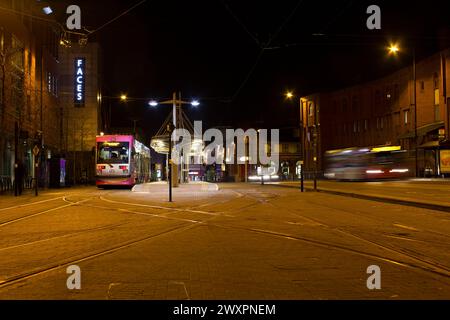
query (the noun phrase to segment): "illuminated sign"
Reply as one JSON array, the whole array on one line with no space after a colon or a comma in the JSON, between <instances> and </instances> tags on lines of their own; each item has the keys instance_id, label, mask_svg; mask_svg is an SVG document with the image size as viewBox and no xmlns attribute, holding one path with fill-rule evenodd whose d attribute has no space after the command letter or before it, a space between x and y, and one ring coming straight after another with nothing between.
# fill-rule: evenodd
<instances>
[{"instance_id":1,"label":"illuminated sign","mask_svg":"<svg viewBox=\"0 0 450 320\"><path fill-rule=\"evenodd\" d=\"M74 87L74 100L75 106L79 107L83 107L85 102L85 58L76 58L75 60L75 64Z\"/></svg>"}]
</instances>

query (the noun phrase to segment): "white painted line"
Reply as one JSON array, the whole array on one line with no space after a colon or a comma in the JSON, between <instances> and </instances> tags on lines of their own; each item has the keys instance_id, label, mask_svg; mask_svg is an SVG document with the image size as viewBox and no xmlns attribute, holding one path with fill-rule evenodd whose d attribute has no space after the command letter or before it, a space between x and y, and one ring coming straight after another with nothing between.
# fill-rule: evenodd
<instances>
[{"instance_id":1,"label":"white painted line","mask_svg":"<svg viewBox=\"0 0 450 320\"><path fill-rule=\"evenodd\" d=\"M19 205L5 208L1 208L0 211L3 211L11 209L24 207L37 204L42 203L48 202L60 199L63 200L64 197L59 197L55 198L44 200Z\"/></svg>"},{"instance_id":2,"label":"white painted line","mask_svg":"<svg viewBox=\"0 0 450 320\"><path fill-rule=\"evenodd\" d=\"M420 230L413 227L410 227L405 225L399 224L393 224L393 226L394 226L405 229L415 231L420 231Z\"/></svg>"}]
</instances>

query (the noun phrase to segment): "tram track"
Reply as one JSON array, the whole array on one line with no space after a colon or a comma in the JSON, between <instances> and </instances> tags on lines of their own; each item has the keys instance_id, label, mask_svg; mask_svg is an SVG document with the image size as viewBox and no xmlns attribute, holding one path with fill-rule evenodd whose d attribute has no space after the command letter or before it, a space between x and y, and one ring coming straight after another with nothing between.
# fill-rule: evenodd
<instances>
[{"instance_id":1,"label":"tram track","mask_svg":"<svg viewBox=\"0 0 450 320\"><path fill-rule=\"evenodd\" d=\"M360 241L367 243L392 254L400 255L407 259L414 260L416 264L401 261L375 254L358 250L328 242L321 241L304 237L299 237L292 235L288 235L273 231L250 228L236 227L232 227L221 224L213 223L202 221L204 223L218 227L230 228L260 233L268 235L283 237L289 239L293 239L323 246L364 256L369 257L396 265L400 265L414 269L433 273L448 278L450 277L450 268L433 260L421 258L417 256L401 250L387 246L352 233L329 225L319 220L303 216L291 210L287 210L291 213L305 220L325 227L348 237L351 237ZM274 205L271 200L279 199L279 194L268 192L263 192L266 194L271 194L273 197L269 199L265 198L261 202L259 197L240 192L234 191L245 197L258 201L232 211L236 212L243 211L249 207L262 204L271 205L282 210L287 209Z\"/></svg>"},{"instance_id":2,"label":"tram track","mask_svg":"<svg viewBox=\"0 0 450 320\"><path fill-rule=\"evenodd\" d=\"M189 224L188 225L184 224L184 225L171 228L149 236L137 238L116 244L108 248L108 249L93 251L87 254L83 255L72 256L56 262L14 275L4 279L0 280L0 289L28 280L35 277L49 273L70 265L94 259L132 246L147 241L172 233L186 229L186 230L195 227L195 225Z\"/></svg>"},{"instance_id":3,"label":"tram track","mask_svg":"<svg viewBox=\"0 0 450 320\"><path fill-rule=\"evenodd\" d=\"M423 258L409 252L402 248L386 245L366 238L338 227L334 227L320 220L304 216L295 211L275 205L274 203L268 202L268 204L273 206L278 209L285 210L298 217L325 227L330 230L335 231L341 234L375 246L382 250L406 257L423 265L422 266L407 264L406 265L410 267L415 267L425 271L429 271L433 273L438 274L447 278L450 278L450 267L447 266L427 257ZM351 251L360 254L365 254L363 252L349 248L347 249ZM345 211L345 210L327 206L328 205L322 205L334 210ZM330 243L329 246L342 249L342 246L338 246ZM375 255L374 257L392 260ZM327 242L319 242L320 244L327 245ZM312 239L302 238L302 240L308 241ZM346 213L352 213L348 209ZM368 252L367 255L371 255Z\"/></svg>"},{"instance_id":4,"label":"tram track","mask_svg":"<svg viewBox=\"0 0 450 320\"><path fill-rule=\"evenodd\" d=\"M94 250L84 255L75 255L59 261L11 276L0 281L0 288L2 288L22 282L41 275L47 274L69 265L95 259L160 237L178 232L184 232L202 224L227 229L249 232L291 241L298 241L326 249L338 251L380 261L419 272L423 272L439 276L448 280L450 276L450 268L426 257L422 258L398 248L393 248L365 238L337 227L331 226L317 219L305 217L293 210L278 206L271 200L279 199L279 195L272 193L274 197L260 201L261 197L238 192L241 196L253 200L254 202L228 211L211 213L203 210L197 210L193 207L188 209L140 204L114 200L104 201L105 196L97 196L73 202L65 197L65 202L72 202L67 205L93 206L101 209L143 215L155 218L162 218L176 220L182 224L154 234L117 243L103 250ZM263 228L239 226L234 225L228 221L226 223L213 221L230 211L236 213L257 205L266 205L273 206L278 210L286 211L298 217L325 227L331 230L378 248L387 254L378 254L365 250L359 250L348 246L283 232L268 230ZM151 210L163 210L167 212L182 212L193 213L208 216L204 219L186 219L148 212L144 212L130 209L131 205L139 207L144 207ZM99 206L87 203L91 199L97 199L106 203L111 203L115 205L113 208L109 206ZM9 248L0 248L0 252L3 250L14 249L13 245ZM92 228L83 232L96 232ZM41 240L50 241L58 237ZM71 237L67 234L60 237Z\"/></svg>"},{"instance_id":5,"label":"tram track","mask_svg":"<svg viewBox=\"0 0 450 320\"><path fill-rule=\"evenodd\" d=\"M215 214L202 221L191 220L176 218L174 220L181 220L185 224L148 236L134 239L119 243L104 250L97 251L81 256L80 255L69 257L63 260L56 262L17 274L4 279L0 279L0 289L28 280L35 277L49 273L70 265L90 260L125 249L138 244L172 233L186 231L199 225L199 223L205 223L220 216ZM114 210L124 212L142 214L154 217L160 217L162 216L149 213L138 212L123 208L114 208L83 204L87 198L81 204L80 201L70 203L71 205L78 204L85 206L92 206L108 210ZM156 206L138 204L138 206L144 206L153 209L166 209L170 210L175 208ZM192 213L199 213L198 210L184 210L177 208L176 212L185 211ZM40 241L51 241L59 237L52 237ZM33 244L33 243L25 243L20 246L25 246ZM131 203L123 202L122 204L129 205ZM67 237L71 235L67 234L60 237ZM10 249L8 248L0 249L0 251ZM102 200L100 196L96 198ZM115 203L122 203L118 201L115 201Z\"/></svg>"},{"instance_id":6,"label":"tram track","mask_svg":"<svg viewBox=\"0 0 450 320\"><path fill-rule=\"evenodd\" d=\"M30 214L26 215L22 215L16 218L11 219L3 221L0 222L0 227L2 227L15 223L42 215L47 213L52 212L63 209L68 207L75 206L88 201L94 198L95 197L89 197L89 198L77 201L77 202L65 204L66 205L61 205L47 209L43 210ZM60 198L65 202L68 202L65 200L67 200L66 196Z\"/></svg>"}]
</instances>

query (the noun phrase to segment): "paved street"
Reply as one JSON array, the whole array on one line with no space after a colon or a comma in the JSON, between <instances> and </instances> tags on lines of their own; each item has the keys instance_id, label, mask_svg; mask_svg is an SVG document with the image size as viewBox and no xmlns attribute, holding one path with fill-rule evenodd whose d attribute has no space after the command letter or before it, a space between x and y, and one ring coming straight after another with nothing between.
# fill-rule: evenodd
<instances>
[{"instance_id":1,"label":"paved street","mask_svg":"<svg viewBox=\"0 0 450 320\"><path fill-rule=\"evenodd\" d=\"M36 198L29 194L18 198L0 196L0 299L450 299L450 215L443 212L314 192L301 193L296 189L254 184L219 184L218 190L215 185L193 184L174 189L174 203L168 203L165 183L138 186L133 190L99 190L93 186L46 191ZM76 264L81 268L81 290L70 290L66 288L67 266ZM368 290L366 268L377 264L381 270L381 290ZM440 188L413 188L408 190L429 192Z\"/></svg>"},{"instance_id":2,"label":"paved street","mask_svg":"<svg viewBox=\"0 0 450 320\"><path fill-rule=\"evenodd\" d=\"M399 199L407 201L428 203L450 207L450 179L437 179L417 179L376 181L362 182L339 182L331 180L319 180L317 185L320 190L325 190L378 197ZM300 182L296 181L282 181L278 182L272 182L272 184L299 188ZM305 187L312 189L313 187L312 181L305 181Z\"/></svg>"}]
</instances>

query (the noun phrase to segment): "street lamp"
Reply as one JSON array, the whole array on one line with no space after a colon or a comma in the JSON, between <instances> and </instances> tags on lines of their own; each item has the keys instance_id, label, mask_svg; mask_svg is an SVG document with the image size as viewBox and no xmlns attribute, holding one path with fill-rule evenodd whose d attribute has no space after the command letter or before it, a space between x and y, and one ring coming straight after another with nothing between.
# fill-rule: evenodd
<instances>
[{"instance_id":1,"label":"street lamp","mask_svg":"<svg viewBox=\"0 0 450 320\"><path fill-rule=\"evenodd\" d=\"M294 96L294 94L290 91L288 91L285 95L287 99L292 99Z\"/></svg>"},{"instance_id":2,"label":"street lamp","mask_svg":"<svg viewBox=\"0 0 450 320\"><path fill-rule=\"evenodd\" d=\"M171 156L172 150L172 133L176 128L176 127L172 122L168 122L167 124L167 128L166 129L169 134L169 142L168 161L168 166L169 166L168 170L169 190L169 202L172 202L172 165L173 161Z\"/></svg>"},{"instance_id":3,"label":"street lamp","mask_svg":"<svg viewBox=\"0 0 450 320\"><path fill-rule=\"evenodd\" d=\"M388 50L389 54L396 55L400 51L399 47L397 43L391 43L388 48Z\"/></svg>"},{"instance_id":4,"label":"street lamp","mask_svg":"<svg viewBox=\"0 0 450 320\"><path fill-rule=\"evenodd\" d=\"M120 99L122 101L126 101L127 100L127 96L125 94L121 94Z\"/></svg>"},{"instance_id":5,"label":"street lamp","mask_svg":"<svg viewBox=\"0 0 450 320\"><path fill-rule=\"evenodd\" d=\"M300 130L299 135L300 133L301 149L300 172L300 188L301 192L304 192L304 169L305 151L303 131L303 115L302 100L300 97L299 101L300 119ZM285 97L290 100L294 98L294 94L290 91L286 92Z\"/></svg>"},{"instance_id":6,"label":"street lamp","mask_svg":"<svg viewBox=\"0 0 450 320\"><path fill-rule=\"evenodd\" d=\"M419 176L418 159L418 143L417 120L417 104L416 100L417 96L416 91L416 63L415 48L412 49L413 79L413 83L414 117L414 133L415 155L415 176L417 177ZM393 55L397 55L400 50L399 46L395 43L391 43L388 48L388 50L389 54Z\"/></svg>"},{"instance_id":7,"label":"street lamp","mask_svg":"<svg viewBox=\"0 0 450 320\"><path fill-rule=\"evenodd\" d=\"M164 101L158 102L156 100L152 100L148 103L150 106L165 105L172 105L172 118L173 130L179 129L184 127L183 113L181 109L182 105L190 104L192 106L196 107L200 105L200 102L197 100L193 100L189 102L181 100L181 93L179 93L179 97L177 97L177 93L173 91L172 99ZM186 170L182 169L182 181L188 181L189 178L187 173L189 169ZM178 181L178 175L175 180ZM188 166L188 162L185 164ZM169 151L170 154L170 148ZM183 166L183 164L180 165Z\"/></svg>"},{"instance_id":8,"label":"street lamp","mask_svg":"<svg viewBox=\"0 0 450 320\"><path fill-rule=\"evenodd\" d=\"M154 100L152 100L148 102L148 105L152 107L156 107L158 104L158 102Z\"/></svg>"}]
</instances>

